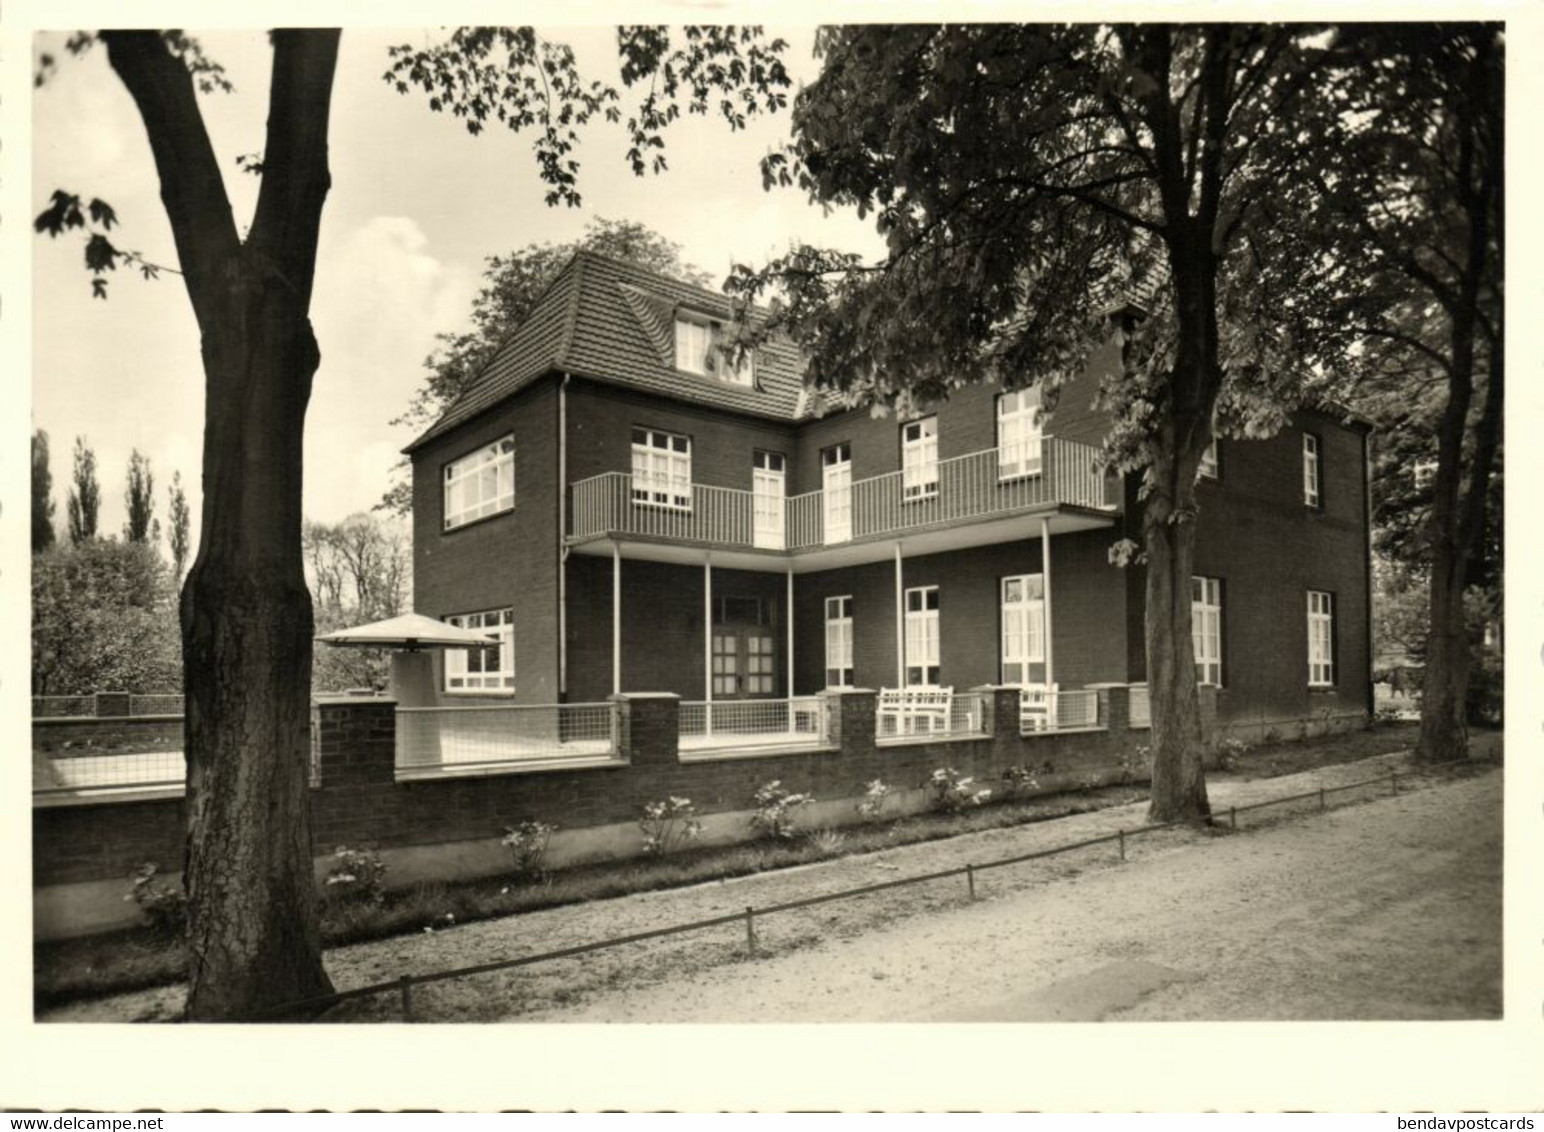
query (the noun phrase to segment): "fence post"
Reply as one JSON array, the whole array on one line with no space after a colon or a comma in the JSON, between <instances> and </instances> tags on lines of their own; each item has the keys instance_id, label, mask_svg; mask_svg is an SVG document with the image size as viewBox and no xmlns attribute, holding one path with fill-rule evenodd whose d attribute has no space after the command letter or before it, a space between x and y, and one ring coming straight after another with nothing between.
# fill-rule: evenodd
<instances>
[{"instance_id":1,"label":"fence post","mask_svg":"<svg viewBox=\"0 0 1544 1132\"><path fill-rule=\"evenodd\" d=\"M972 901L976 900L976 893L974 875L974 866L970 864L966 864L966 871L969 899Z\"/></svg>"},{"instance_id":2,"label":"fence post","mask_svg":"<svg viewBox=\"0 0 1544 1132\"><path fill-rule=\"evenodd\" d=\"M1230 828L1236 831L1236 806L1230 806L1229 812Z\"/></svg>"},{"instance_id":3,"label":"fence post","mask_svg":"<svg viewBox=\"0 0 1544 1132\"><path fill-rule=\"evenodd\" d=\"M757 952L757 947L753 916L753 906L747 906L745 910L745 918L747 953L751 956L755 956Z\"/></svg>"},{"instance_id":4,"label":"fence post","mask_svg":"<svg viewBox=\"0 0 1544 1132\"><path fill-rule=\"evenodd\" d=\"M1118 836L1119 852L1120 860L1125 862L1126 858L1125 840L1123 828L1117 830Z\"/></svg>"},{"instance_id":5,"label":"fence post","mask_svg":"<svg viewBox=\"0 0 1544 1132\"><path fill-rule=\"evenodd\" d=\"M1392 791L1394 795L1398 795L1398 785L1397 770L1391 770L1390 778Z\"/></svg>"},{"instance_id":6,"label":"fence post","mask_svg":"<svg viewBox=\"0 0 1544 1132\"><path fill-rule=\"evenodd\" d=\"M1320 808L1322 813L1326 808L1326 801L1325 788L1321 785L1319 789L1319 794Z\"/></svg>"},{"instance_id":7,"label":"fence post","mask_svg":"<svg viewBox=\"0 0 1544 1132\"><path fill-rule=\"evenodd\" d=\"M413 1016L411 1000L411 983L409 977L405 975L398 978L401 1007L405 1021L413 1021Z\"/></svg>"}]
</instances>

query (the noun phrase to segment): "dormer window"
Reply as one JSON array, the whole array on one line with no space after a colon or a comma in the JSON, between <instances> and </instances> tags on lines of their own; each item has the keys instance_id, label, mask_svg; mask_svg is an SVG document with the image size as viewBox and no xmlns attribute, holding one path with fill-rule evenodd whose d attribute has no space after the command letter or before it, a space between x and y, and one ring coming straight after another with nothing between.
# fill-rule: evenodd
<instances>
[{"instance_id":1,"label":"dormer window","mask_svg":"<svg viewBox=\"0 0 1544 1132\"><path fill-rule=\"evenodd\" d=\"M698 316L688 312L678 312L675 321L675 364L677 369L720 380L726 383L750 388L754 388L754 370L753 351L746 350L738 365L732 365L728 337L722 324L704 316Z\"/></svg>"}]
</instances>

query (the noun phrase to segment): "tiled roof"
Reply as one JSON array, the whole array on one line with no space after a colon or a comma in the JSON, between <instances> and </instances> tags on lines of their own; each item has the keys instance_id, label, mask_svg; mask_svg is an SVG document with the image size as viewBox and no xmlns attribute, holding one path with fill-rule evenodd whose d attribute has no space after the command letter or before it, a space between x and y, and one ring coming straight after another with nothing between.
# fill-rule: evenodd
<instances>
[{"instance_id":1,"label":"tiled roof","mask_svg":"<svg viewBox=\"0 0 1544 1132\"><path fill-rule=\"evenodd\" d=\"M791 341L773 336L755 352L755 389L677 370L673 364L675 312L682 309L728 323L733 315L728 297L593 253L580 251L570 260L535 305L527 319L472 384L427 431L408 446L408 452L490 408L553 370L729 410L783 420L795 420L812 415L819 399L804 396L801 353Z\"/></svg>"}]
</instances>

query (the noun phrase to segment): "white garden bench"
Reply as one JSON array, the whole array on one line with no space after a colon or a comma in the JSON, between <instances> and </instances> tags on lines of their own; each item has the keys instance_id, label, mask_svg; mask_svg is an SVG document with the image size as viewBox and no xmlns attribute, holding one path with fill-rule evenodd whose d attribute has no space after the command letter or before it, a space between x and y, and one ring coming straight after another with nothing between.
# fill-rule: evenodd
<instances>
[{"instance_id":1,"label":"white garden bench","mask_svg":"<svg viewBox=\"0 0 1544 1132\"><path fill-rule=\"evenodd\" d=\"M1020 732L1053 730L1057 725L1057 702L1058 684L1029 684L1020 686Z\"/></svg>"},{"instance_id":2,"label":"white garden bench","mask_svg":"<svg viewBox=\"0 0 1544 1132\"><path fill-rule=\"evenodd\" d=\"M949 729L953 692L952 687L928 688L881 689L878 701L879 731L880 736L922 734L944 732ZM887 719L892 724L886 727Z\"/></svg>"}]
</instances>

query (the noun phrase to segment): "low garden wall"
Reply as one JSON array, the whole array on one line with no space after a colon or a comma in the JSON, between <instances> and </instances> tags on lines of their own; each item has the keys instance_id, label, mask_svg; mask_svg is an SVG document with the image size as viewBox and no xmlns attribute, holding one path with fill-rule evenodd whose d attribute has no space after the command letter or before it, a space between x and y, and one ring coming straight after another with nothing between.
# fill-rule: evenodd
<instances>
[{"instance_id":1,"label":"low garden wall","mask_svg":"<svg viewBox=\"0 0 1544 1132\"><path fill-rule=\"evenodd\" d=\"M983 735L961 738L875 739L876 693L860 690L823 693L829 710L829 735L824 747L768 752L737 750L680 752L678 699L672 695L629 694L618 697L620 721L616 757L567 766L506 764L482 773L398 780L396 772L396 709L391 699L320 699L313 705L313 831L319 877L338 846L379 850L393 885L456 880L506 871L510 862L499 842L506 828L528 818L558 825L546 858L553 866L639 854L644 846L637 822L645 805L674 796L690 799L703 819L703 841L724 843L750 836L751 795L773 778L790 791L813 794L818 803L800 816L808 827L851 823L869 782L879 778L894 789L893 813L924 805L923 783L936 768L950 767L995 789L1008 768L1027 767L1043 793L1146 776L1146 731L1129 728L1127 686L1099 686L1101 727L1021 735L1017 688L986 688ZM86 934L134 924L139 910L123 900L133 870L151 861L171 880L181 866L185 815L179 788L156 796L84 795L37 801L33 821L34 935L40 939ZM1210 731L1216 716L1212 689L1202 689L1202 715Z\"/></svg>"}]
</instances>

